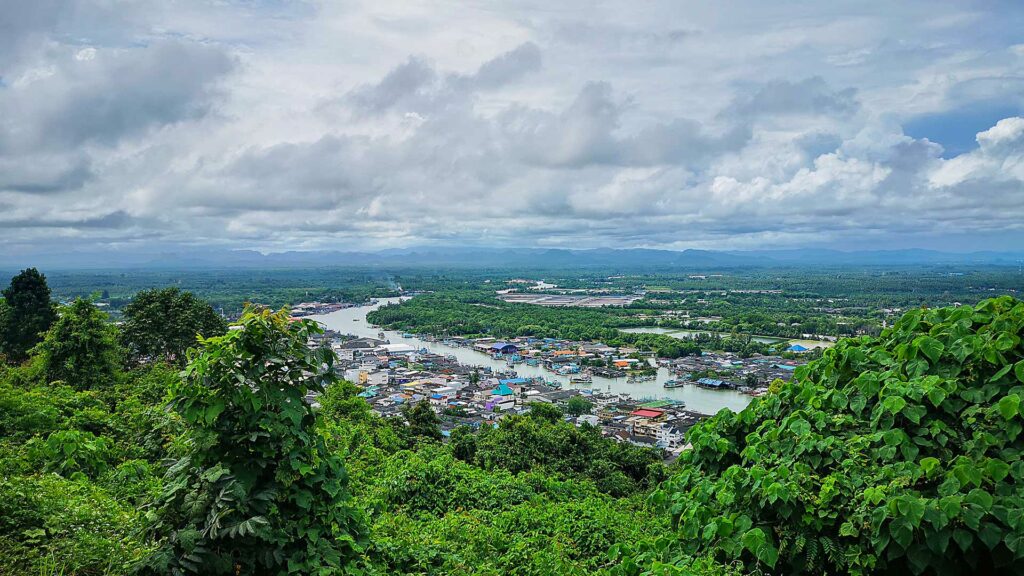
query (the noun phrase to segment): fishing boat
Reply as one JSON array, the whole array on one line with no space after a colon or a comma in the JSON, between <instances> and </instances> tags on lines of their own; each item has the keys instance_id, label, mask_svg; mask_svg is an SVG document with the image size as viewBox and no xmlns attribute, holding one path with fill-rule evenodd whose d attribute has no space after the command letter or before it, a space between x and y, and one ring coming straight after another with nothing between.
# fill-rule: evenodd
<instances>
[{"instance_id":1,"label":"fishing boat","mask_svg":"<svg viewBox=\"0 0 1024 576\"><path fill-rule=\"evenodd\" d=\"M674 379L666 381L662 386L667 389L678 388L685 386L686 382L682 380Z\"/></svg>"},{"instance_id":2,"label":"fishing boat","mask_svg":"<svg viewBox=\"0 0 1024 576\"><path fill-rule=\"evenodd\" d=\"M592 382L592 377L588 374L582 374L578 375L570 376L570 383L588 383Z\"/></svg>"}]
</instances>

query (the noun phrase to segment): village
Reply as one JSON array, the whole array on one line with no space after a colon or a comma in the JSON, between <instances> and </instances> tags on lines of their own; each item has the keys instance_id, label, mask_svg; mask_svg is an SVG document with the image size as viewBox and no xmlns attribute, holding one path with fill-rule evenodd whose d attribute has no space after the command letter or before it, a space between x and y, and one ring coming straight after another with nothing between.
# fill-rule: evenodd
<instances>
[{"instance_id":1,"label":"village","mask_svg":"<svg viewBox=\"0 0 1024 576\"><path fill-rule=\"evenodd\" d=\"M634 397L630 394L603 392L596 386L588 386L595 378L624 378L628 382L652 381L659 367L669 371L673 377L662 384L664 389L693 386L714 390L736 390L754 397L765 393L774 380L789 380L800 361L790 358L756 355L747 359L726 352L711 352L671 360L658 359L632 348L616 348L597 342L577 342L553 339L521 338L500 341L492 338L444 339L444 345L466 347L498 361L498 368L461 363L452 355L440 354L402 342L391 343L381 331L378 338L349 336L328 330L317 344L330 346L338 358L337 371L340 377L357 385L374 411L385 417L399 417L407 406L426 401L440 417L445 437L457 426L498 426L505 415L526 413L534 402L558 405L575 424L599 427L605 436L620 442L663 449L666 459L674 459L685 447L685 431L708 415L687 409L684 401L670 398ZM515 367L524 365L543 368L552 374L551 378L519 376ZM570 378L568 387L555 377Z\"/></svg>"}]
</instances>

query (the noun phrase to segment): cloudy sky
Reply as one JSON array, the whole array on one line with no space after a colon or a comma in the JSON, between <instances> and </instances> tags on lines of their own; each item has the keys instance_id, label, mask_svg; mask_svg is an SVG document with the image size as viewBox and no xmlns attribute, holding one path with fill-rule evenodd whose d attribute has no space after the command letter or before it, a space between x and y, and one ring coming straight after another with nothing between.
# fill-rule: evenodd
<instances>
[{"instance_id":1,"label":"cloudy sky","mask_svg":"<svg viewBox=\"0 0 1024 576\"><path fill-rule=\"evenodd\" d=\"M924 247L948 250L1019 249L1024 243L1024 7L1017 1L792 2L734 1L524 2L207 0L0 0L0 243L8 254L185 246L291 250L483 245L744 249L816 245L848 249Z\"/></svg>"}]
</instances>

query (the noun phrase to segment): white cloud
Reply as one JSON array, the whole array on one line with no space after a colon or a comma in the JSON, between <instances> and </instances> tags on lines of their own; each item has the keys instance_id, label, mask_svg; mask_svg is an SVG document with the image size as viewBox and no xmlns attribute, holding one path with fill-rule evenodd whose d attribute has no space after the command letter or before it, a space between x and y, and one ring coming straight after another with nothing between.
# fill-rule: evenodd
<instances>
[{"instance_id":1,"label":"white cloud","mask_svg":"<svg viewBox=\"0 0 1024 576\"><path fill-rule=\"evenodd\" d=\"M1017 116L976 126L978 148L944 159L942 142L907 135L901 126L921 115L971 113L994 102L1022 105L1019 82L1024 66L1017 32L1024 10L1006 7L999 15L967 10L958 3L748 3L744 6L570 2L555 9L530 3L484 8L474 3L356 2L341 7L333 3L137 2L115 9L110 3L85 0L23 3L0 1L11 17L0 23L0 228L5 243L27 251L143 243L198 243L267 249L373 247L438 243L585 246L614 245L718 248L821 244L843 247L935 245L968 235L1008 243L1024 221L1024 120Z\"/></svg>"}]
</instances>

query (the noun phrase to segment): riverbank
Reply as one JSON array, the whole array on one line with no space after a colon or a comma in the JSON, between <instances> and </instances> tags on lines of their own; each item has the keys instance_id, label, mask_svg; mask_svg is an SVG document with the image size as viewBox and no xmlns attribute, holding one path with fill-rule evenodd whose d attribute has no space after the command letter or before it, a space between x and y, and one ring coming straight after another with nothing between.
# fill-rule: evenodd
<instances>
[{"instance_id":1,"label":"riverbank","mask_svg":"<svg viewBox=\"0 0 1024 576\"><path fill-rule=\"evenodd\" d=\"M569 375L556 375L539 366L529 366L524 363L515 365L514 370L518 376L529 378L539 378L557 381L563 388L576 389L589 389L612 394L624 394L638 401L664 399L684 401L688 409L704 414L713 414L726 407L738 412L749 404L751 397L732 390L709 390L693 386L678 388L665 388L663 384L678 377L665 367L658 367L655 380L629 383L626 378L607 378L593 375L591 383L572 383ZM387 304L400 302L405 298L383 298L371 305L351 307L326 314L308 316L330 329L341 333L376 339L382 332L385 339L393 343L405 343L418 350L425 349L436 354L454 356L460 363L473 366L486 366L495 371L504 371L509 369L506 362L468 347L451 346L441 342L422 339L413 336L406 338L400 333L371 326L366 320L367 313Z\"/></svg>"}]
</instances>

